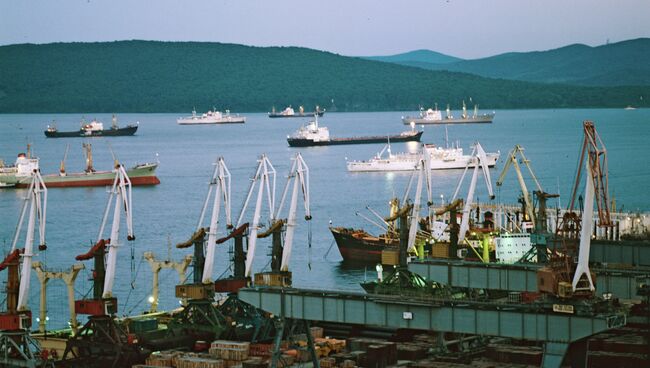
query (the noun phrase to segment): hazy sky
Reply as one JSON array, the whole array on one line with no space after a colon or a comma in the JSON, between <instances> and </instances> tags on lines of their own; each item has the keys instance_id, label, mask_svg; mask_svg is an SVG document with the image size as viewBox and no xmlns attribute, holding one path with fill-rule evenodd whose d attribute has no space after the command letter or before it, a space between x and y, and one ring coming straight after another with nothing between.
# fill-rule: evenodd
<instances>
[{"instance_id":1,"label":"hazy sky","mask_svg":"<svg viewBox=\"0 0 650 368\"><path fill-rule=\"evenodd\" d=\"M292 0L149 0L0 0L0 44L127 40L131 39L222 42L261 46L301 46L348 55L387 55L418 49L428 49L463 58L478 58L510 51L546 50L574 43L583 43L592 46L634 38L650 37L650 0L410 0L395 1L373 0L330 0L326 1Z\"/></svg>"}]
</instances>

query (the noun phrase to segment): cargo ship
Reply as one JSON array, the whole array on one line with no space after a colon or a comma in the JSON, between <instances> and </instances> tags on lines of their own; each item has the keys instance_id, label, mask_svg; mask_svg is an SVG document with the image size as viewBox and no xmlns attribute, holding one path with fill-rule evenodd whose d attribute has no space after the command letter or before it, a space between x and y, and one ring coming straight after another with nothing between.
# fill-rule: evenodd
<instances>
[{"instance_id":1,"label":"cargo ship","mask_svg":"<svg viewBox=\"0 0 650 368\"><path fill-rule=\"evenodd\" d=\"M327 127L319 126L317 116L314 120L301 127L292 135L287 137L287 142L290 147L301 147L322 146L333 145L356 144L362 144L390 142L407 142L412 141L419 142L424 131L417 131L413 129L409 131L405 131L399 134L378 136L365 136L341 138L336 138L330 137L329 131Z\"/></svg>"},{"instance_id":2,"label":"cargo ship","mask_svg":"<svg viewBox=\"0 0 650 368\"><path fill-rule=\"evenodd\" d=\"M321 110L317 105L314 112L305 113L303 106L300 106L297 114L294 109L290 105L280 112L276 112L275 107L273 107L271 112L267 113L269 118L291 118L310 117L317 116L321 117L324 115L325 109Z\"/></svg>"},{"instance_id":3,"label":"cargo ship","mask_svg":"<svg viewBox=\"0 0 650 368\"><path fill-rule=\"evenodd\" d=\"M61 162L61 166L58 174L50 174L42 175L43 181L48 188L55 187L74 187L105 186L113 184L116 173L112 170L98 171L93 168L91 144L84 144L87 166L84 172L74 173L67 173L65 169L65 159ZM18 154L15 164L11 166L0 165L0 187L8 187L25 188L29 186L31 178L31 173L35 170L40 170L39 165L39 159L31 156L29 145L27 152ZM155 174L158 164L157 162L139 164L127 169L127 173L131 180L132 185L156 185L161 183Z\"/></svg>"},{"instance_id":4,"label":"cargo ship","mask_svg":"<svg viewBox=\"0 0 650 368\"><path fill-rule=\"evenodd\" d=\"M468 115L465 102L463 101L462 113L460 117L454 117L451 113L451 111L448 104L446 111L446 115L443 117L441 112L435 105L435 109L430 108L426 110L420 109L419 116L413 117L410 116L402 117L403 124L408 125L413 123L416 124L457 124L480 123L492 123L495 113L482 114L478 115L478 105L474 105L474 111L473 115Z\"/></svg>"},{"instance_id":5,"label":"cargo ship","mask_svg":"<svg viewBox=\"0 0 650 368\"><path fill-rule=\"evenodd\" d=\"M93 119L90 123L86 123L82 118L80 130L63 132L58 130L55 123L48 126L44 133L46 137L51 138L76 137L90 137L113 136L131 136L135 134L138 128L138 124L132 124L122 128L118 127L116 118L113 114L111 128L107 129L104 129L103 124L95 119Z\"/></svg>"}]
</instances>

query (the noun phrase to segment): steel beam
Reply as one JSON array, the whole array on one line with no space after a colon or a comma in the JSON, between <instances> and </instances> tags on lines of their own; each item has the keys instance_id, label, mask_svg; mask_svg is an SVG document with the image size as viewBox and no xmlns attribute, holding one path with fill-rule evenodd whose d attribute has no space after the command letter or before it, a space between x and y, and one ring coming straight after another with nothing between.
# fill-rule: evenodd
<instances>
[{"instance_id":1,"label":"steel beam","mask_svg":"<svg viewBox=\"0 0 650 368\"><path fill-rule=\"evenodd\" d=\"M650 241L646 240L628 241L624 240L622 241L593 241L591 245L590 256L590 262L605 263L612 263L625 264L635 266L650 267Z\"/></svg>"},{"instance_id":2,"label":"steel beam","mask_svg":"<svg viewBox=\"0 0 650 368\"><path fill-rule=\"evenodd\" d=\"M431 259L427 260L410 262L408 266L409 271L416 273L430 280L455 287L460 287L482 289L504 290L516 292L538 292L536 274L541 265L537 264L509 264L487 263L445 259ZM607 293L622 299L637 299L637 287L643 283L650 284L650 270L614 269L592 267L591 269L596 275L596 292L598 296Z\"/></svg>"},{"instance_id":3,"label":"steel beam","mask_svg":"<svg viewBox=\"0 0 650 368\"><path fill-rule=\"evenodd\" d=\"M402 328L496 336L525 340L542 341L567 344L610 329L623 326L626 320L626 316L617 314L586 317L538 311L519 304L503 304L445 300L405 300L399 297L380 296L357 293L346 293L297 289L259 288L246 288L239 291L240 300L284 318L368 325L393 328Z\"/></svg>"}]
</instances>

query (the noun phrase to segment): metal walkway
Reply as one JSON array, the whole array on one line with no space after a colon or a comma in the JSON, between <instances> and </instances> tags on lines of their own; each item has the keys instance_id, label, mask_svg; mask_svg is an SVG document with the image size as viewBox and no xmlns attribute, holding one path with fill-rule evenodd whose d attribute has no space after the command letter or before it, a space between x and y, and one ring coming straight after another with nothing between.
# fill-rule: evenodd
<instances>
[{"instance_id":1,"label":"metal walkway","mask_svg":"<svg viewBox=\"0 0 650 368\"><path fill-rule=\"evenodd\" d=\"M446 259L429 259L422 261L414 261L408 264L409 271L416 273L430 280L455 287L464 287L468 288L502 290L517 292L538 292L536 276L537 271L543 265L535 264L505 264L474 262ZM592 267L591 269L596 275L596 292L598 296L608 292L621 299L637 299L637 287L642 283L650 284L650 269L646 270L609 269Z\"/></svg>"},{"instance_id":2,"label":"metal walkway","mask_svg":"<svg viewBox=\"0 0 650 368\"><path fill-rule=\"evenodd\" d=\"M356 324L395 328L402 328L504 337L545 342L543 367L559 367L570 344L587 337L607 330L623 326L627 320L624 314L601 315L586 317L537 311L527 305L446 300L448 299L424 300L406 300L400 296L395 297L341 292L298 289L260 288L248 288L239 290L239 299L282 318Z\"/></svg>"}]
</instances>

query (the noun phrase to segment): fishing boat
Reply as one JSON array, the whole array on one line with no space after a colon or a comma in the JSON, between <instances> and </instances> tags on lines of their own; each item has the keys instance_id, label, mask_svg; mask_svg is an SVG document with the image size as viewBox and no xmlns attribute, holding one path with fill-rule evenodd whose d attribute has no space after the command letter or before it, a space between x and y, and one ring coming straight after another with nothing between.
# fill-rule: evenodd
<instances>
[{"instance_id":1,"label":"fishing boat","mask_svg":"<svg viewBox=\"0 0 650 368\"><path fill-rule=\"evenodd\" d=\"M303 106L300 106L297 114L294 109L290 105L283 110L277 113L274 106L271 112L267 113L269 118L292 118L307 117L318 116L322 117L324 115L325 109L321 110L319 106L316 107L314 112L305 113Z\"/></svg>"},{"instance_id":2,"label":"fishing boat","mask_svg":"<svg viewBox=\"0 0 650 368\"><path fill-rule=\"evenodd\" d=\"M404 153L392 154L389 142L377 155L366 161L347 161L347 170L351 172L371 172L394 171L412 171L416 166L421 155L421 152L412 153L406 152ZM429 162L432 170L463 169L472 163L475 158L471 155L463 155L463 148L457 146L444 148L433 144L422 144L422 151L426 152L429 156ZM494 167L501 153L497 151L496 153L487 153L487 161L489 167Z\"/></svg>"},{"instance_id":3,"label":"fishing boat","mask_svg":"<svg viewBox=\"0 0 650 368\"><path fill-rule=\"evenodd\" d=\"M117 125L117 120L114 114L112 120L112 126L108 129L104 129L103 124L95 119L93 119L90 123L86 123L84 118L82 119L80 129L76 131L71 131L63 132L58 130L55 123L50 124L44 132L45 136L49 138L76 137L88 137L111 136L131 136L135 134L138 128L138 123L129 125L125 127L121 128Z\"/></svg>"},{"instance_id":4,"label":"fishing boat","mask_svg":"<svg viewBox=\"0 0 650 368\"><path fill-rule=\"evenodd\" d=\"M436 103L434 110L430 108L425 111L422 107L420 110L419 116L414 117L408 116L402 117L403 124L408 125L413 123L418 124L456 124L479 123L492 123L495 113L481 114L478 113L478 105L474 105L474 112L472 115L468 115L465 102L463 100L462 109L462 113L460 117L454 117L451 113L449 105L447 105L446 114L443 118L442 112L438 108Z\"/></svg>"},{"instance_id":5,"label":"fishing boat","mask_svg":"<svg viewBox=\"0 0 650 368\"><path fill-rule=\"evenodd\" d=\"M194 109L191 116L187 117L181 117L176 120L179 125L191 125L214 124L230 124L245 123L247 117L236 115L231 115L229 110L225 110L225 113L223 113L214 109L200 115L197 114L195 109Z\"/></svg>"},{"instance_id":6,"label":"fishing boat","mask_svg":"<svg viewBox=\"0 0 650 368\"><path fill-rule=\"evenodd\" d=\"M341 138L330 137L329 131L327 127L319 126L317 115L314 120L300 127L293 135L287 136L287 141L290 147L304 147L319 146L353 144L381 143L386 141L387 139L394 142L420 141L423 131L417 131L413 129L398 134L385 136L365 136Z\"/></svg>"},{"instance_id":7,"label":"fishing boat","mask_svg":"<svg viewBox=\"0 0 650 368\"><path fill-rule=\"evenodd\" d=\"M114 170L96 171L93 166L91 144L83 144L86 151L86 168L84 172L76 173L68 173L65 169L65 157L61 164L59 173L42 175L43 180L48 188L55 187L74 187L105 186L113 184L115 174ZM31 173L35 170L39 170L39 159L31 156L29 146L27 153L19 153L14 166L0 166L0 187L9 187L24 188L29 186L31 178ZM157 161L149 163L138 164L128 169L127 172L131 180L132 185L155 185L160 184L160 180L156 177L155 172L158 165Z\"/></svg>"}]
</instances>

